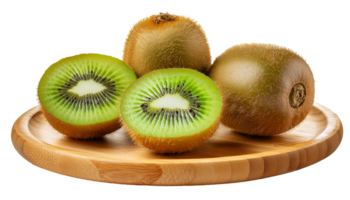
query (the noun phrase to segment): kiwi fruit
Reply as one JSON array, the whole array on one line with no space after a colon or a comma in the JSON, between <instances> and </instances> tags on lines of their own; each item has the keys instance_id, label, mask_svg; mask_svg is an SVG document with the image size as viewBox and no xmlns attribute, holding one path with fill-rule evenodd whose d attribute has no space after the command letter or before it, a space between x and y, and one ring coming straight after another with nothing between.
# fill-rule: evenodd
<instances>
[{"instance_id":1,"label":"kiwi fruit","mask_svg":"<svg viewBox=\"0 0 350 200\"><path fill-rule=\"evenodd\" d=\"M209 46L205 34L200 25L199 25L191 19L186 17L173 15L166 13L161 13L158 15L153 15L138 22L131 30L125 43L123 58L123 61L130 66L135 73L137 77L139 77L153 70L169 68L189 68L199 71L203 73L207 73L211 64L211 59Z\"/></svg>"},{"instance_id":2,"label":"kiwi fruit","mask_svg":"<svg viewBox=\"0 0 350 200\"><path fill-rule=\"evenodd\" d=\"M219 87L223 95L223 102L224 108L221 120L222 123L238 132L253 135L270 136L285 132L293 128L303 121L309 112L313 105L314 99L314 80L312 72L304 59L292 51L286 48L269 44L241 44L230 48L221 55L217 57L212 66L209 75Z\"/></svg>"},{"instance_id":3,"label":"kiwi fruit","mask_svg":"<svg viewBox=\"0 0 350 200\"><path fill-rule=\"evenodd\" d=\"M51 65L45 72L40 81L38 88L38 95L42 112L50 125L58 131L70 137L78 139L84 139L97 138L114 131L121 127L119 116L120 112L119 108L121 95L125 90L136 78L132 70L122 61L116 58L104 55L96 54L83 54L65 58Z\"/></svg>"},{"instance_id":4,"label":"kiwi fruit","mask_svg":"<svg viewBox=\"0 0 350 200\"><path fill-rule=\"evenodd\" d=\"M138 145L146 147L159 153L175 153L188 151L202 144L210 138L216 130L219 125L222 105L222 98L219 89L211 79L203 74L191 69L174 68L168 69L155 70L149 73L136 80L123 94L120 107L123 124L131 137Z\"/></svg>"}]
</instances>

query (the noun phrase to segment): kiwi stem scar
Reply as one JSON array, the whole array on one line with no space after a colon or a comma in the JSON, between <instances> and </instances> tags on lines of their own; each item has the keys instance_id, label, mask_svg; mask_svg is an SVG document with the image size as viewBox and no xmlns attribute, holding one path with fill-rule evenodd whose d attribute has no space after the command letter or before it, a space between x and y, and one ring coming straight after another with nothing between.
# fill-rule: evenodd
<instances>
[{"instance_id":1,"label":"kiwi stem scar","mask_svg":"<svg viewBox=\"0 0 350 200\"><path fill-rule=\"evenodd\" d=\"M291 90L289 97L289 102L291 107L295 108L299 108L305 100L306 96L306 94L305 87L300 83L296 84L295 84Z\"/></svg>"},{"instance_id":2,"label":"kiwi stem scar","mask_svg":"<svg viewBox=\"0 0 350 200\"><path fill-rule=\"evenodd\" d=\"M164 22L168 21L172 21L176 19L175 18L174 16L169 14L170 13L161 13L155 17L154 22L158 24Z\"/></svg>"}]
</instances>

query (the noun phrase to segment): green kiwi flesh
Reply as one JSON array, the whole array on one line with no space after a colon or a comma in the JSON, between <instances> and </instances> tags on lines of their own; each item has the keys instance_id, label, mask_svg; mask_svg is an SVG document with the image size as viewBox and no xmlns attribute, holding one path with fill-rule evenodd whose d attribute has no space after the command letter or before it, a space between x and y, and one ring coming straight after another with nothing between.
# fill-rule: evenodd
<instances>
[{"instance_id":1,"label":"green kiwi flesh","mask_svg":"<svg viewBox=\"0 0 350 200\"><path fill-rule=\"evenodd\" d=\"M226 51L215 60L210 70L209 75L219 87L223 94L224 108L221 120L223 124L234 129L238 132L254 135L270 136L285 132L291 129L303 121L311 109L314 101L314 79L311 70L305 60L291 50L274 45L266 44L243 44L234 46Z\"/></svg>"},{"instance_id":2,"label":"green kiwi flesh","mask_svg":"<svg viewBox=\"0 0 350 200\"><path fill-rule=\"evenodd\" d=\"M109 56L97 54L83 54L65 58L55 63L49 67L41 78L38 89L38 97L43 108L55 118L56 118L64 123L79 126L84 126L97 124L113 120L119 117L120 113L119 106L121 96L124 91L136 78L132 70L122 61L116 58Z\"/></svg>"},{"instance_id":3,"label":"green kiwi flesh","mask_svg":"<svg viewBox=\"0 0 350 200\"><path fill-rule=\"evenodd\" d=\"M149 141L155 138L165 139L168 138L178 138L190 136L204 131L211 127L217 120L220 116L222 104L222 98L219 90L212 80L203 74L191 69L172 68L168 69L155 70L143 76L134 82L124 93L121 102L121 116L128 129L133 132L140 135L147 136ZM168 152L165 146L161 151ZM160 142L158 146L163 145L167 145ZM191 142L196 144L196 141ZM174 152L177 152L175 148Z\"/></svg>"}]
</instances>

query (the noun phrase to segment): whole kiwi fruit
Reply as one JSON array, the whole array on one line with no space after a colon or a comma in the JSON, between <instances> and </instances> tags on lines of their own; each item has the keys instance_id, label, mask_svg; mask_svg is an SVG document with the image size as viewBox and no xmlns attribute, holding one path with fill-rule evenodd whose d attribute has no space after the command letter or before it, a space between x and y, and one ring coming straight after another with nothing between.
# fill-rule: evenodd
<instances>
[{"instance_id":1,"label":"whole kiwi fruit","mask_svg":"<svg viewBox=\"0 0 350 200\"><path fill-rule=\"evenodd\" d=\"M161 13L158 15L153 15L142 20L135 24L131 30L125 43L123 58L123 61L130 66L138 78L152 70L168 68L188 68L196 70L206 74L208 71L211 64L211 59L209 46L205 34L202 29L201 26L189 18L181 16L173 15L166 13Z\"/></svg>"},{"instance_id":2,"label":"whole kiwi fruit","mask_svg":"<svg viewBox=\"0 0 350 200\"><path fill-rule=\"evenodd\" d=\"M138 144L160 153L172 153L185 152L191 150L207 141L214 133L219 125L222 106L222 98L219 89L210 78L201 73L191 69L186 69L174 68L172 69L166 69L156 70L149 73L136 80L124 93L121 100L121 114L124 126L133 140Z\"/></svg>"},{"instance_id":3,"label":"whole kiwi fruit","mask_svg":"<svg viewBox=\"0 0 350 200\"><path fill-rule=\"evenodd\" d=\"M314 80L312 72L305 60L294 52L286 48L269 44L242 44L231 47L227 50L215 60L210 70L209 75L219 87L223 95L223 101L224 107L221 119L222 123L238 132L253 135L270 136L282 133L291 129L303 121L309 112L313 105L314 99Z\"/></svg>"},{"instance_id":4,"label":"whole kiwi fruit","mask_svg":"<svg viewBox=\"0 0 350 200\"><path fill-rule=\"evenodd\" d=\"M120 114L119 108L121 95L124 91L136 78L132 70L122 61L116 58L109 56L97 54L82 54L65 58L51 65L45 72L40 81L38 88L38 95L42 112L51 126L58 131L70 137L78 139L88 139L101 137L106 134L113 132L121 127L119 118Z\"/></svg>"}]
</instances>

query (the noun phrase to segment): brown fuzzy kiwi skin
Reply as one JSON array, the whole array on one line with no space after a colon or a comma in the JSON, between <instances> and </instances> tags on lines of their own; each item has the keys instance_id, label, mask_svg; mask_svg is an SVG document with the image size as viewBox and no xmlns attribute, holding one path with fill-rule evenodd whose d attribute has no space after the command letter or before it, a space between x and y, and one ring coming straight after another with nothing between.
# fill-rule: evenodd
<instances>
[{"instance_id":1,"label":"brown fuzzy kiwi skin","mask_svg":"<svg viewBox=\"0 0 350 200\"><path fill-rule=\"evenodd\" d=\"M115 118L115 119L104 122L92 124L90 125L76 125L68 123L65 122L55 117L51 114L40 104L41 110L44 116L49 123L54 129L67 136L76 139L81 139L86 140L99 138L105 135L113 132L117 130L121 127L120 121L120 117Z\"/></svg>"},{"instance_id":2,"label":"brown fuzzy kiwi skin","mask_svg":"<svg viewBox=\"0 0 350 200\"><path fill-rule=\"evenodd\" d=\"M145 147L154 151L160 154L168 154L181 153L186 152L192 150L197 147L208 141L211 136L215 133L220 123L220 115L214 123L209 127L207 129L195 134L188 136L179 137L171 138L160 138L145 136L137 133L130 129L122 119L121 122L127 131L132 140L138 145L142 147Z\"/></svg>"},{"instance_id":3,"label":"brown fuzzy kiwi skin","mask_svg":"<svg viewBox=\"0 0 350 200\"><path fill-rule=\"evenodd\" d=\"M204 32L201 26L191 19L186 17L167 14L168 13L161 13L158 15L153 15L141 20L131 29L125 44L123 57L123 61L134 71L137 77L141 77L148 72L158 69L171 68L188 68L196 70L206 74L211 66L211 59L209 46Z\"/></svg>"},{"instance_id":4,"label":"brown fuzzy kiwi skin","mask_svg":"<svg viewBox=\"0 0 350 200\"><path fill-rule=\"evenodd\" d=\"M223 97L223 110L221 120L222 123L238 132L251 135L271 136L285 132L295 127L303 121L313 106L315 89L313 75L311 70L304 59L289 49L269 44L243 44L234 46L227 50L215 60L209 73L209 77L218 85ZM289 100L289 96L293 87L300 82L304 87L306 96L304 102L297 108L292 107Z\"/></svg>"}]
</instances>

